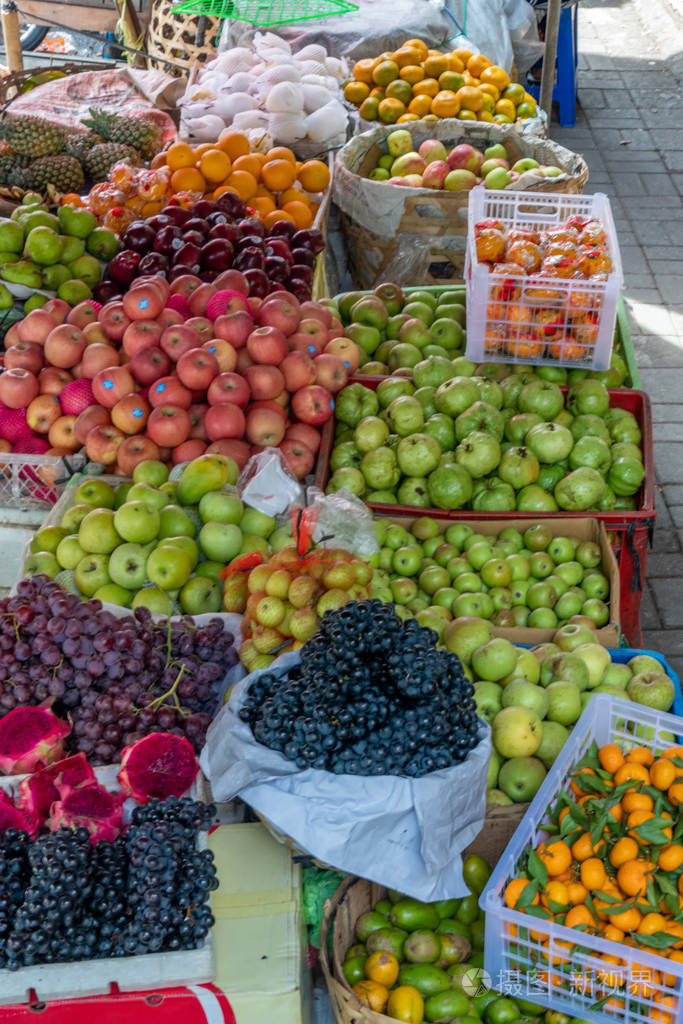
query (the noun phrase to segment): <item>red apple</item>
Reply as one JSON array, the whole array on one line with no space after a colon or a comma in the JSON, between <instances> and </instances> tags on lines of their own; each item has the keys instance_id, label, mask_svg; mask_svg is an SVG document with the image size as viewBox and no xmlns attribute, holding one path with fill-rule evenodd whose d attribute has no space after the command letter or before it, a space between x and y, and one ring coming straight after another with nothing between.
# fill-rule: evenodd
<instances>
[{"instance_id":1,"label":"red apple","mask_svg":"<svg viewBox=\"0 0 683 1024\"><path fill-rule=\"evenodd\" d=\"M64 300L55 297L50 299L40 308L43 312L47 312L54 317L57 323L61 323L66 322L66 319L71 309L70 305Z\"/></svg>"},{"instance_id":2,"label":"red apple","mask_svg":"<svg viewBox=\"0 0 683 1024\"><path fill-rule=\"evenodd\" d=\"M116 300L108 303L99 311L98 318L99 323L101 324L107 338L111 341L121 341L127 327L130 323L131 319L126 313L121 301Z\"/></svg>"},{"instance_id":3,"label":"red apple","mask_svg":"<svg viewBox=\"0 0 683 1024\"><path fill-rule=\"evenodd\" d=\"M19 341L43 345L48 335L59 323L59 319L43 308L39 308L32 311L11 329L15 328ZM5 345L8 346L7 335L5 335Z\"/></svg>"},{"instance_id":4,"label":"red apple","mask_svg":"<svg viewBox=\"0 0 683 1024\"><path fill-rule=\"evenodd\" d=\"M165 277L157 273L153 274L142 275L133 280L129 290L134 290L149 286L156 288L163 298L165 303L170 294L170 286Z\"/></svg>"},{"instance_id":5,"label":"red apple","mask_svg":"<svg viewBox=\"0 0 683 1024\"><path fill-rule=\"evenodd\" d=\"M285 424L281 416L276 412L270 409L260 408L250 408L247 413L246 420L246 437L253 444L265 447L276 447L283 440L285 432Z\"/></svg>"},{"instance_id":6,"label":"red apple","mask_svg":"<svg viewBox=\"0 0 683 1024\"><path fill-rule=\"evenodd\" d=\"M346 385L348 378L348 369L340 357L330 353L324 353L313 359L316 375L316 383L324 387L334 395Z\"/></svg>"},{"instance_id":7,"label":"red apple","mask_svg":"<svg viewBox=\"0 0 683 1024\"><path fill-rule=\"evenodd\" d=\"M0 400L11 409L25 409L39 393L39 384L36 375L30 371L20 368L4 371L0 376Z\"/></svg>"},{"instance_id":8,"label":"red apple","mask_svg":"<svg viewBox=\"0 0 683 1024\"><path fill-rule=\"evenodd\" d=\"M6 349L4 361L5 370L19 368L26 369L37 375L43 367L43 350L41 346L35 343L25 342L20 342Z\"/></svg>"},{"instance_id":9,"label":"red apple","mask_svg":"<svg viewBox=\"0 0 683 1024\"><path fill-rule=\"evenodd\" d=\"M275 400L264 400L250 403L246 411L248 412L252 410L263 409L276 412L282 420L286 428L288 420L288 413L286 408L280 403Z\"/></svg>"},{"instance_id":10,"label":"red apple","mask_svg":"<svg viewBox=\"0 0 683 1024\"><path fill-rule=\"evenodd\" d=\"M191 461L205 453L207 446L206 442L199 439L192 439L190 438L174 448L172 456L172 461L174 465L178 465L182 463Z\"/></svg>"},{"instance_id":11,"label":"red apple","mask_svg":"<svg viewBox=\"0 0 683 1024\"><path fill-rule=\"evenodd\" d=\"M108 409L112 409L121 398L136 391L135 381L126 366L115 366L99 371L92 380L92 388L95 399L98 403Z\"/></svg>"},{"instance_id":12,"label":"red apple","mask_svg":"<svg viewBox=\"0 0 683 1024\"><path fill-rule=\"evenodd\" d=\"M213 283L216 290L233 290L247 296L249 291L246 279L239 271L231 269L220 273Z\"/></svg>"},{"instance_id":13,"label":"red apple","mask_svg":"<svg viewBox=\"0 0 683 1024\"><path fill-rule=\"evenodd\" d=\"M165 298L160 288L148 281L142 284L138 284L124 295L121 301L125 313L132 320L154 320L161 312L165 304Z\"/></svg>"},{"instance_id":14,"label":"red apple","mask_svg":"<svg viewBox=\"0 0 683 1024\"><path fill-rule=\"evenodd\" d=\"M196 439L208 441L205 426L205 415L209 407L206 403L193 403L188 410L191 421L190 439Z\"/></svg>"},{"instance_id":15,"label":"red apple","mask_svg":"<svg viewBox=\"0 0 683 1024\"><path fill-rule=\"evenodd\" d=\"M287 390L293 392L301 388L314 383L316 376L313 361L308 354L302 351L292 351L284 358L279 367L283 374Z\"/></svg>"},{"instance_id":16,"label":"red apple","mask_svg":"<svg viewBox=\"0 0 683 1024\"><path fill-rule=\"evenodd\" d=\"M83 334L87 346L98 343L107 344L111 345L111 341L107 336L100 321L87 324L83 329Z\"/></svg>"},{"instance_id":17,"label":"red apple","mask_svg":"<svg viewBox=\"0 0 683 1024\"><path fill-rule=\"evenodd\" d=\"M200 287L202 283L201 279L189 273L178 277L170 284L170 294L178 294L188 299L194 291Z\"/></svg>"},{"instance_id":18,"label":"red apple","mask_svg":"<svg viewBox=\"0 0 683 1024\"><path fill-rule=\"evenodd\" d=\"M301 317L299 302L295 297L285 292L276 292L266 298L260 306L256 315L256 320L260 326L274 327L281 331L284 335L288 336L298 330Z\"/></svg>"},{"instance_id":19,"label":"red apple","mask_svg":"<svg viewBox=\"0 0 683 1024\"><path fill-rule=\"evenodd\" d=\"M212 381L207 393L207 400L210 405L220 404L228 401L244 409L248 403L251 395L249 385L242 375L232 372L221 373Z\"/></svg>"},{"instance_id":20,"label":"red apple","mask_svg":"<svg viewBox=\"0 0 683 1024\"><path fill-rule=\"evenodd\" d=\"M139 434L143 431L147 423L150 413L150 403L139 394L129 394L120 399L111 410L111 420L114 426L127 435Z\"/></svg>"},{"instance_id":21,"label":"red apple","mask_svg":"<svg viewBox=\"0 0 683 1024\"><path fill-rule=\"evenodd\" d=\"M66 322L75 326L82 330L87 324L96 322L98 318L98 311L90 300L85 300L74 307L67 315Z\"/></svg>"},{"instance_id":22,"label":"red apple","mask_svg":"<svg viewBox=\"0 0 683 1024\"><path fill-rule=\"evenodd\" d=\"M205 316L208 303L211 298L215 293L216 289L214 285L209 283L203 283L191 293L188 299L188 303L192 317Z\"/></svg>"},{"instance_id":23,"label":"red apple","mask_svg":"<svg viewBox=\"0 0 683 1024\"><path fill-rule=\"evenodd\" d=\"M316 426L322 425L333 415L334 401L330 392L320 385L312 385L295 392L292 397L292 411L298 420Z\"/></svg>"},{"instance_id":24,"label":"red apple","mask_svg":"<svg viewBox=\"0 0 683 1024\"><path fill-rule=\"evenodd\" d=\"M109 344L96 343L91 345L87 345L83 353L81 364L81 376L93 379L97 373L111 366L117 366L120 362L119 352Z\"/></svg>"},{"instance_id":25,"label":"red apple","mask_svg":"<svg viewBox=\"0 0 683 1024\"><path fill-rule=\"evenodd\" d=\"M288 427L284 439L297 441L309 448L314 454L318 451L321 441L320 431L306 423L298 422Z\"/></svg>"},{"instance_id":26,"label":"red apple","mask_svg":"<svg viewBox=\"0 0 683 1024\"><path fill-rule=\"evenodd\" d=\"M279 446L280 450L284 456L290 469L299 480L304 479L313 469L315 462L315 455L306 445L295 439L285 439Z\"/></svg>"},{"instance_id":27,"label":"red apple","mask_svg":"<svg viewBox=\"0 0 683 1024\"><path fill-rule=\"evenodd\" d=\"M238 311L238 312L222 315L215 320L213 328L215 338L220 338L227 341L237 350L245 347L247 339L254 328L254 321L249 313Z\"/></svg>"},{"instance_id":28,"label":"red apple","mask_svg":"<svg viewBox=\"0 0 683 1024\"><path fill-rule=\"evenodd\" d=\"M314 301L305 301L299 305L302 319L318 319L327 328L331 327L332 317L332 313L326 306Z\"/></svg>"},{"instance_id":29,"label":"red apple","mask_svg":"<svg viewBox=\"0 0 683 1024\"><path fill-rule=\"evenodd\" d=\"M264 365L278 366L288 353L287 337L277 328L267 326L258 328L251 333L247 339L246 348L254 363Z\"/></svg>"},{"instance_id":30,"label":"red apple","mask_svg":"<svg viewBox=\"0 0 683 1024\"><path fill-rule=\"evenodd\" d=\"M173 308L169 307L165 307L157 317L155 322L159 324L164 329L168 327L183 323L185 322L185 317L182 316L180 312Z\"/></svg>"},{"instance_id":31,"label":"red apple","mask_svg":"<svg viewBox=\"0 0 683 1024\"><path fill-rule=\"evenodd\" d=\"M152 384L168 374L171 368L171 359L161 348L153 346L141 350L132 357L129 366L130 371L136 381L144 387Z\"/></svg>"},{"instance_id":32,"label":"red apple","mask_svg":"<svg viewBox=\"0 0 683 1024\"><path fill-rule=\"evenodd\" d=\"M219 373L234 371L237 360L237 352L229 342L219 338L213 338L204 342L202 347L214 356L218 364Z\"/></svg>"},{"instance_id":33,"label":"red apple","mask_svg":"<svg viewBox=\"0 0 683 1024\"><path fill-rule=\"evenodd\" d=\"M190 390L206 390L219 372L218 359L208 350L202 347L188 350L179 359L176 366L176 373L182 384Z\"/></svg>"},{"instance_id":34,"label":"red apple","mask_svg":"<svg viewBox=\"0 0 683 1024\"><path fill-rule=\"evenodd\" d=\"M127 327L122 340L122 346L127 355L132 358L137 352L147 347L158 346L163 330L160 324L154 320L134 320Z\"/></svg>"},{"instance_id":35,"label":"red apple","mask_svg":"<svg viewBox=\"0 0 683 1024\"><path fill-rule=\"evenodd\" d=\"M83 333L78 327L72 325L68 323L59 325L52 330L46 339L44 345L45 358L48 363L62 369L69 369L76 365L80 360L86 345Z\"/></svg>"},{"instance_id":36,"label":"red apple","mask_svg":"<svg viewBox=\"0 0 683 1024\"><path fill-rule=\"evenodd\" d=\"M249 444L242 440L230 439L222 439L212 443L207 447L206 452L208 454L218 453L233 459L238 466L240 470L244 468L250 457L251 451Z\"/></svg>"},{"instance_id":37,"label":"red apple","mask_svg":"<svg viewBox=\"0 0 683 1024\"><path fill-rule=\"evenodd\" d=\"M101 406L97 405L93 405L84 411L77 417L74 430L75 434L81 445L85 445L88 434L95 426L111 425L111 419L108 411Z\"/></svg>"},{"instance_id":38,"label":"red apple","mask_svg":"<svg viewBox=\"0 0 683 1024\"><path fill-rule=\"evenodd\" d=\"M59 369L55 367L46 367L38 374L38 381L40 389L40 393L47 394L54 394L59 395L66 384L73 380L73 376L68 371Z\"/></svg>"},{"instance_id":39,"label":"red apple","mask_svg":"<svg viewBox=\"0 0 683 1024\"><path fill-rule=\"evenodd\" d=\"M51 426L63 413L57 395L51 394L40 394L29 403L26 412L26 424L35 432L41 434L47 434Z\"/></svg>"},{"instance_id":40,"label":"red apple","mask_svg":"<svg viewBox=\"0 0 683 1024\"><path fill-rule=\"evenodd\" d=\"M276 366L251 365L246 368L244 374L251 390L252 395L255 400L263 400L274 399L285 388L285 381L282 373Z\"/></svg>"},{"instance_id":41,"label":"red apple","mask_svg":"<svg viewBox=\"0 0 683 1024\"><path fill-rule=\"evenodd\" d=\"M210 442L225 438L242 439L245 431L245 416L240 407L231 402L226 402L210 406L205 415L205 430Z\"/></svg>"},{"instance_id":42,"label":"red apple","mask_svg":"<svg viewBox=\"0 0 683 1024\"><path fill-rule=\"evenodd\" d=\"M67 449L72 452L78 450L81 446L75 434L75 424L77 417L73 415L64 415L55 420L49 428L48 437L50 445Z\"/></svg>"},{"instance_id":43,"label":"red apple","mask_svg":"<svg viewBox=\"0 0 683 1024\"><path fill-rule=\"evenodd\" d=\"M160 456L159 447L148 437L144 435L126 437L118 448L117 457L117 465L122 475L131 477L135 466L141 462L151 460L158 460Z\"/></svg>"},{"instance_id":44,"label":"red apple","mask_svg":"<svg viewBox=\"0 0 683 1024\"><path fill-rule=\"evenodd\" d=\"M190 416L186 409L169 404L160 406L153 409L150 415L147 426L147 434L159 446L173 449L188 439L191 427Z\"/></svg>"},{"instance_id":45,"label":"red apple","mask_svg":"<svg viewBox=\"0 0 683 1024\"><path fill-rule=\"evenodd\" d=\"M87 435L85 445L87 455L90 461L107 465L114 465L117 460L117 452L124 439L124 434L112 425L103 424L92 428Z\"/></svg>"},{"instance_id":46,"label":"red apple","mask_svg":"<svg viewBox=\"0 0 683 1024\"><path fill-rule=\"evenodd\" d=\"M159 341L159 346L175 363L187 351L200 346L200 336L194 328L185 323L166 328L163 332Z\"/></svg>"},{"instance_id":47,"label":"red apple","mask_svg":"<svg viewBox=\"0 0 683 1024\"><path fill-rule=\"evenodd\" d=\"M206 341L210 340L214 337L213 324L207 317L203 316L190 317L186 322L186 325L193 328L199 335L200 339L200 345Z\"/></svg>"},{"instance_id":48,"label":"red apple","mask_svg":"<svg viewBox=\"0 0 683 1024\"><path fill-rule=\"evenodd\" d=\"M325 334L326 342L322 343L319 339L314 338L311 334L295 333L288 338L288 343L290 351L299 351L304 352L313 358L323 352L326 343L329 335Z\"/></svg>"},{"instance_id":49,"label":"red apple","mask_svg":"<svg viewBox=\"0 0 683 1024\"><path fill-rule=\"evenodd\" d=\"M329 341L324 350L324 354L332 354L343 360L349 374L353 374L358 369L360 362L360 351L356 343L345 337L338 337Z\"/></svg>"},{"instance_id":50,"label":"red apple","mask_svg":"<svg viewBox=\"0 0 683 1024\"><path fill-rule=\"evenodd\" d=\"M192 394L173 373L157 380L149 387L149 400L151 405L154 409L166 404L187 410L192 403Z\"/></svg>"},{"instance_id":51,"label":"red apple","mask_svg":"<svg viewBox=\"0 0 683 1024\"><path fill-rule=\"evenodd\" d=\"M17 324L15 323L10 326L6 332L3 341L5 348L7 348L19 343L21 341L17 329Z\"/></svg>"}]
</instances>

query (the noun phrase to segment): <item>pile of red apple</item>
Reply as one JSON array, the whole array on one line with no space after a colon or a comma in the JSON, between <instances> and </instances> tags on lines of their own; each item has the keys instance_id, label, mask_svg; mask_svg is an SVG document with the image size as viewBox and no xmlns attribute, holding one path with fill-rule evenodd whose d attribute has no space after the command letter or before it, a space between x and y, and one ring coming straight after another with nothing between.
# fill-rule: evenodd
<instances>
[{"instance_id":1,"label":"pile of red apple","mask_svg":"<svg viewBox=\"0 0 683 1024\"><path fill-rule=\"evenodd\" d=\"M231 456L242 469L251 455L267 447L279 447L296 477L303 478L312 470L320 441L320 428L332 414L335 395L359 365L359 350L327 307L278 289L264 298L252 296L245 274L230 269L209 284L188 273L170 283L160 276L137 278L123 297L102 306L91 300L74 307L54 298L9 329L6 338L5 371L0 374L0 436L14 451L63 455L85 447L88 458L128 477L138 462L153 458L176 464L194 459L208 450Z\"/></svg>"},{"instance_id":2,"label":"pile of red apple","mask_svg":"<svg viewBox=\"0 0 683 1024\"><path fill-rule=\"evenodd\" d=\"M285 288L303 302L311 298L316 255L325 247L322 234L314 229L298 229L288 220L277 221L268 231L257 217L249 217L246 205L236 193L226 192L215 201L201 199L189 209L176 205L169 205L151 219L132 222L122 237L123 249L110 262L106 280L98 286L95 299L108 301L128 288L133 280L141 276L159 274L172 281L188 273L196 274L206 282L213 282L222 272L233 268L243 273L249 285L250 295L264 297L272 291Z\"/></svg>"}]
</instances>

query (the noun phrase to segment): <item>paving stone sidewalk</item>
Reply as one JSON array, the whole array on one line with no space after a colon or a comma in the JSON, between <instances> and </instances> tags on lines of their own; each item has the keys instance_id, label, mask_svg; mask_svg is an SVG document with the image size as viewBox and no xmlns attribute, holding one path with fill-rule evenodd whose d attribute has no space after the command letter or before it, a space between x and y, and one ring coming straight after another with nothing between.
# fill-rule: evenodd
<instances>
[{"instance_id":1,"label":"paving stone sidewalk","mask_svg":"<svg viewBox=\"0 0 683 1024\"><path fill-rule=\"evenodd\" d=\"M620 243L625 276L625 297L636 355L644 389L649 392L653 405L658 518L649 558L641 616L644 646L660 650L683 677L683 113L683 9L677 0L582 0L579 9L579 105L575 128L562 128L554 121L551 130L552 139L585 156L590 172L587 191L603 191L610 196Z\"/></svg>"}]
</instances>

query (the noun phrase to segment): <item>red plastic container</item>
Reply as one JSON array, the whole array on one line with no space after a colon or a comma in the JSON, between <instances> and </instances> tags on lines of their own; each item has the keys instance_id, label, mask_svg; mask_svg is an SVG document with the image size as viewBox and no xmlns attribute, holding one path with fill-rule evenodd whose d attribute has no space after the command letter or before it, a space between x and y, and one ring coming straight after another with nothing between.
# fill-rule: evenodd
<instances>
[{"instance_id":1,"label":"red plastic container","mask_svg":"<svg viewBox=\"0 0 683 1024\"><path fill-rule=\"evenodd\" d=\"M602 512L592 511L555 513L564 517L591 517L603 522L609 535L619 564L621 589L620 618L622 631L632 647L641 647L640 609L647 562L647 553L656 521L652 414L649 396L643 391L627 389L609 389L610 405L630 412L637 418L641 431L645 478L638 495L638 506L637 510ZM532 522L539 518L538 514L515 511L483 513L464 509L455 510L427 509L401 505L390 505L369 502L368 505L376 515L430 516L452 520L527 519ZM329 462L334 440L334 421L329 421L324 425L314 484L324 491L329 477ZM363 384L373 391L384 377L374 376L362 377L354 376L349 382ZM551 519L554 513L543 513ZM562 390L566 395L567 389L565 385Z\"/></svg>"}]
</instances>

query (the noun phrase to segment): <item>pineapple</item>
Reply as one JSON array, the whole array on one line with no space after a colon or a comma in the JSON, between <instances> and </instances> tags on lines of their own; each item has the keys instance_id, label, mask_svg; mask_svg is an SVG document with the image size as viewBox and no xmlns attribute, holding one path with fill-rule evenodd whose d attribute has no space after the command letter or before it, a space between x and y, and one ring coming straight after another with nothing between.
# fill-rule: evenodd
<instances>
[{"instance_id":1,"label":"pineapple","mask_svg":"<svg viewBox=\"0 0 683 1024\"><path fill-rule=\"evenodd\" d=\"M123 144L109 142L99 144L93 147L86 159L86 168L89 175L96 181L103 181L107 178L110 168L120 161L126 160L135 166L139 166L140 158L136 149Z\"/></svg>"},{"instance_id":2,"label":"pineapple","mask_svg":"<svg viewBox=\"0 0 683 1024\"><path fill-rule=\"evenodd\" d=\"M84 173L80 163L75 157L67 155L59 155L39 158L31 164L32 187L42 192L46 191L48 185L52 184L58 193L78 192L84 184Z\"/></svg>"},{"instance_id":3,"label":"pineapple","mask_svg":"<svg viewBox=\"0 0 683 1024\"><path fill-rule=\"evenodd\" d=\"M103 137L94 132L88 132L86 133L74 134L67 137L65 145L65 152L69 155L76 158L81 164L85 165L88 156L93 147L106 141Z\"/></svg>"},{"instance_id":4,"label":"pineapple","mask_svg":"<svg viewBox=\"0 0 683 1024\"><path fill-rule=\"evenodd\" d=\"M81 122L88 128L102 135L109 141L131 146L137 150L143 160L147 161L160 152L163 146L163 135L160 127L145 119L133 117L121 117L115 114L90 108L91 119Z\"/></svg>"},{"instance_id":5,"label":"pineapple","mask_svg":"<svg viewBox=\"0 0 683 1024\"><path fill-rule=\"evenodd\" d=\"M31 162L30 157L23 156L10 152L3 152L0 156L0 185L17 185L20 187L30 188L30 175L28 169ZM23 175L26 184L25 185L18 179Z\"/></svg>"},{"instance_id":6,"label":"pineapple","mask_svg":"<svg viewBox=\"0 0 683 1024\"><path fill-rule=\"evenodd\" d=\"M42 118L30 116L20 116L18 117L4 117L0 122L0 138L4 139L17 153L32 157L37 157L59 153L63 150L65 139L65 131L58 126Z\"/></svg>"}]
</instances>

